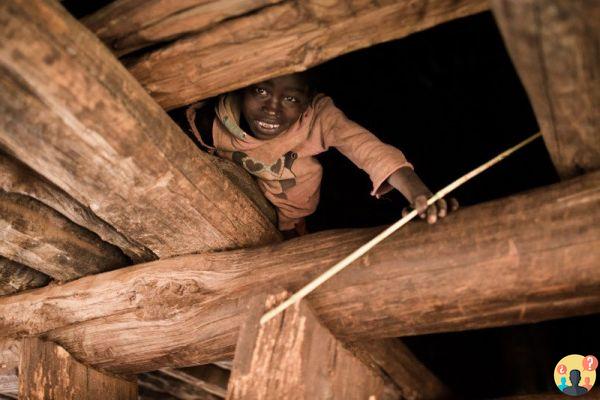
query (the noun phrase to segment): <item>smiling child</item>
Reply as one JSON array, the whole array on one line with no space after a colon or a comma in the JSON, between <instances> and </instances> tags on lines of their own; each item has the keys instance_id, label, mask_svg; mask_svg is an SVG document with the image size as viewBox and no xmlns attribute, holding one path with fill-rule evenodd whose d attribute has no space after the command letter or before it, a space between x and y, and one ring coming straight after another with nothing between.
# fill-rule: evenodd
<instances>
[{"instance_id":1,"label":"smiling child","mask_svg":"<svg viewBox=\"0 0 600 400\"><path fill-rule=\"evenodd\" d=\"M232 160L256 177L260 189L277 210L279 230L289 233L305 234L304 218L314 212L319 202L319 193L322 175L322 167L314 156L325 151L330 147L335 147L356 165L368 173L373 184L372 194L378 197L395 188L400 191L430 224L447 215L448 207L443 199L426 208L426 202L431 192L416 174L400 150L384 143L367 130L349 119L334 104L332 99L322 94L314 94L303 74L291 74L257 83L239 91L220 96L215 110L216 116L206 130L212 131L212 149L218 156ZM197 129L192 122L192 129L200 139ZM452 209L458 206L453 200Z\"/></svg>"}]
</instances>

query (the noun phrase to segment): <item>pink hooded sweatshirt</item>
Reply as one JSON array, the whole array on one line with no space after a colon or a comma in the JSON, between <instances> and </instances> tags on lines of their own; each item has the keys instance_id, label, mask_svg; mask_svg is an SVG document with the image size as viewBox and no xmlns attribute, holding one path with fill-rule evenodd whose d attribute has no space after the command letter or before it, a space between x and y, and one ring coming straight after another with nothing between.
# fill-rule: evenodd
<instances>
[{"instance_id":1,"label":"pink hooded sweatshirt","mask_svg":"<svg viewBox=\"0 0 600 400\"><path fill-rule=\"evenodd\" d=\"M393 189L387 182L388 177L401 167L413 167L406 159L401 151L394 147L383 143L369 131L349 119L334 104L331 98L323 95L317 95L306 110L292 126L278 136L267 140L260 140L245 132L239 126L241 110L240 99L234 95L228 94L220 97L216 110L216 117L213 123L213 143L218 156L232 160L256 177L260 188L266 197L277 209L279 230L291 230L306 217L314 212L319 202L319 193L322 175L322 167L314 156L325 151L332 146L336 148L356 165L368 173L373 184L372 194L378 197Z\"/></svg>"}]
</instances>

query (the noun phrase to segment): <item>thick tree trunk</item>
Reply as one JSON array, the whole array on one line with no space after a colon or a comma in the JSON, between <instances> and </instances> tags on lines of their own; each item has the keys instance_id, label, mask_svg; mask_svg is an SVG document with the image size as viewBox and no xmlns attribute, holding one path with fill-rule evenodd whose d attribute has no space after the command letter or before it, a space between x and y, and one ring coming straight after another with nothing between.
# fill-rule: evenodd
<instances>
[{"instance_id":1,"label":"thick tree trunk","mask_svg":"<svg viewBox=\"0 0 600 400\"><path fill-rule=\"evenodd\" d=\"M217 24L223 20L250 12L269 4L280 2L281 0L182 0L177 1L165 0L115 0L93 14L82 19L83 23L93 32L111 49L118 55L123 55L144 47L176 38L180 36L205 30Z\"/></svg>"},{"instance_id":2,"label":"thick tree trunk","mask_svg":"<svg viewBox=\"0 0 600 400\"><path fill-rule=\"evenodd\" d=\"M488 8L487 0L409 0L390 2L380 2L356 0L327 2L311 0L307 1L287 1L281 4L265 8L257 12L224 22L213 28L149 53L130 65L130 71L165 109L172 109L276 76L303 70L348 52L405 36L447 21L483 11Z\"/></svg>"},{"instance_id":3,"label":"thick tree trunk","mask_svg":"<svg viewBox=\"0 0 600 400\"><path fill-rule=\"evenodd\" d=\"M531 101L548 149L559 175L564 178L599 169L600 165L600 74L600 2L593 0L492 0L493 11L510 54Z\"/></svg>"},{"instance_id":4,"label":"thick tree trunk","mask_svg":"<svg viewBox=\"0 0 600 400\"><path fill-rule=\"evenodd\" d=\"M519 324L598 312L600 307L600 171L578 178L523 194L463 209L435 227L422 223L411 223L309 296L310 303L328 328L340 337L350 340L371 339ZM37 289L24 294L0 298L0 331L4 335L37 334L46 332L81 360L116 371L134 372L218 361L232 356L243 313L244 302L255 292L277 285L296 290L376 234L379 229L324 232L261 248L187 256L145 264L88 277L57 287Z\"/></svg>"},{"instance_id":5,"label":"thick tree trunk","mask_svg":"<svg viewBox=\"0 0 600 400\"><path fill-rule=\"evenodd\" d=\"M0 190L0 255L6 258L34 269L60 281L68 281L84 276L130 265L130 261L118 248L100 240L96 235L77 225L57 212L34 199L19 194L9 193Z\"/></svg>"},{"instance_id":6,"label":"thick tree trunk","mask_svg":"<svg viewBox=\"0 0 600 400\"><path fill-rule=\"evenodd\" d=\"M92 369L76 361L62 347L50 342L46 342L36 338L30 338L22 340L19 368L19 398L30 400L61 399L68 400L137 400L137 383L117 377L105 374Z\"/></svg>"},{"instance_id":7,"label":"thick tree trunk","mask_svg":"<svg viewBox=\"0 0 600 400\"><path fill-rule=\"evenodd\" d=\"M33 269L0 256L0 296L38 287L45 286L51 279L46 275Z\"/></svg>"},{"instance_id":8,"label":"thick tree trunk","mask_svg":"<svg viewBox=\"0 0 600 400\"><path fill-rule=\"evenodd\" d=\"M211 157L199 151L195 146L103 45L53 0L37 1L16 0L0 4L0 146L56 185L127 237L145 247L161 258L180 254L269 243L280 239L279 233L260 211L214 164Z\"/></svg>"},{"instance_id":9,"label":"thick tree trunk","mask_svg":"<svg viewBox=\"0 0 600 400\"><path fill-rule=\"evenodd\" d=\"M287 292L258 295L249 301L245 321L241 328L235 352L234 362L226 399L230 400L255 399L330 399L334 400L384 398L384 380L377 369L370 368L351 353L323 326L304 300L275 317L263 325L259 321L262 315L271 309L288 296Z\"/></svg>"}]
</instances>

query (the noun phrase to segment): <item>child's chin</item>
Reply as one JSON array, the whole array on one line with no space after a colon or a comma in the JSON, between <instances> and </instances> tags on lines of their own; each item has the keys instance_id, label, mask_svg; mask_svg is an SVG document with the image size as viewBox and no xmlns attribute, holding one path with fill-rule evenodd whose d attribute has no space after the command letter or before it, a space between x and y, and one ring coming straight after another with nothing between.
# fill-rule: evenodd
<instances>
[{"instance_id":1,"label":"child's chin","mask_svg":"<svg viewBox=\"0 0 600 400\"><path fill-rule=\"evenodd\" d=\"M255 129L253 132L255 136L256 137L260 139L268 139L276 137L283 133L284 129L270 130Z\"/></svg>"}]
</instances>

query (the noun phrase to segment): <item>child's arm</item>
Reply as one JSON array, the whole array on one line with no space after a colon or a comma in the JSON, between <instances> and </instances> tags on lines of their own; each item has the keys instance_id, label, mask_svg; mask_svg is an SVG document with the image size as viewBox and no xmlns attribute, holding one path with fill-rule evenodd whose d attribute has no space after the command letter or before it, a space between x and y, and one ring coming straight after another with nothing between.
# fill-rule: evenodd
<instances>
[{"instance_id":1,"label":"child's arm","mask_svg":"<svg viewBox=\"0 0 600 400\"><path fill-rule=\"evenodd\" d=\"M432 196L432 193L417 175L412 168L400 168L389 177L387 182L404 195L404 196L419 213L421 218L427 218L427 222L431 224L435 223L438 218L444 218L448 212L448 203L442 198L427 208L427 199ZM458 208L458 203L454 198L450 198L448 202L450 203L450 210L453 211ZM404 216L407 211L403 211Z\"/></svg>"}]
</instances>

